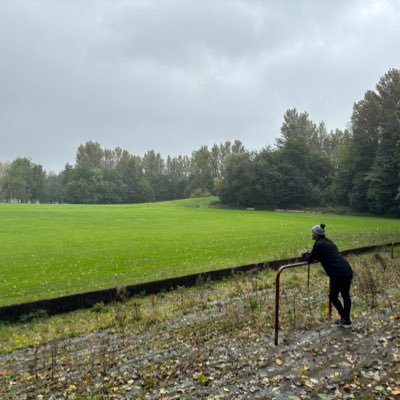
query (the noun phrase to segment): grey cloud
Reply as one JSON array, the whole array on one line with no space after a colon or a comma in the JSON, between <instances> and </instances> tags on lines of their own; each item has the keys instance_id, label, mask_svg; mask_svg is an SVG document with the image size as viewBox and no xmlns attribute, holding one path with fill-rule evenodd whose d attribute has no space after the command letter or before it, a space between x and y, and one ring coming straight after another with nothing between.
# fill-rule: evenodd
<instances>
[{"instance_id":1,"label":"grey cloud","mask_svg":"<svg viewBox=\"0 0 400 400\"><path fill-rule=\"evenodd\" d=\"M284 111L293 107L307 111L315 122L325 121L329 129L344 128L350 119L353 103L361 99L366 90L373 89L379 78L390 68L399 66L400 56L398 51L400 4L394 0L321 1L197 0L120 0L76 1L23 0L16 2L0 1L0 161L11 160L17 156L27 156L51 169L61 169L67 161L72 162L78 145L88 140L96 140L106 147L120 146L140 155L149 149L172 155L189 153L199 146L239 138L249 147L257 149L273 143L279 132Z\"/></svg>"}]
</instances>

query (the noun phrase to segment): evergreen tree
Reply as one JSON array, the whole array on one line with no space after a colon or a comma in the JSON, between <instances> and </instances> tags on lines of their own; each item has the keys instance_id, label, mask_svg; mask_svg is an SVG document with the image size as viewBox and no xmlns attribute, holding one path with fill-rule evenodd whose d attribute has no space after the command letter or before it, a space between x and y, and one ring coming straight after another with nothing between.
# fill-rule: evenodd
<instances>
[{"instance_id":1,"label":"evergreen tree","mask_svg":"<svg viewBox=\"0 0 400 400\"><path fill-rule=\"evenodd\" d=\"M351 131L338 162L338 167L334 180L333 186L337 202L346 205L359 212L371 212L381 214L399 214L399 205L397 195L400 184L399 178L400 170L400 120L399 116L400 94L400 71L392 69L382 77L376 87L376 91L367 91L363 100L355 103L351 123Z\"/></svg>"}]
</instances>

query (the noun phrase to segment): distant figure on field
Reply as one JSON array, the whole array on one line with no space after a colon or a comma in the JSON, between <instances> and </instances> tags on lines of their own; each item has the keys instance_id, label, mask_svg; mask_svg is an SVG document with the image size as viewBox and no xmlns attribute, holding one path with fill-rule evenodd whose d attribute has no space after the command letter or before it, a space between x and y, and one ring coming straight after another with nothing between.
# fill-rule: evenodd
<instances>
[{"instance_id":1,"label":"distant figure on field","mask_svg":"<svg viewBox=\"0 0 400 400\"><path fill-rule=\"evenodd\" d=\"M301 255L304 260L308 262L319 261L323 267L326 273L330 278L330 285L329 298L341 317L339 320L335 321L335 325L341 326L348 328L352 326L350 315L351 305L350 289L353 276L353 271L347 260L341 256L336 245L332 241L325 237L325 224L322 224L313 226L311 231L313 240L315 240L311 253L304 249L301 251ZM338 297L340 292L343 300L343 305Z\"/></svg>"}]
</instances>

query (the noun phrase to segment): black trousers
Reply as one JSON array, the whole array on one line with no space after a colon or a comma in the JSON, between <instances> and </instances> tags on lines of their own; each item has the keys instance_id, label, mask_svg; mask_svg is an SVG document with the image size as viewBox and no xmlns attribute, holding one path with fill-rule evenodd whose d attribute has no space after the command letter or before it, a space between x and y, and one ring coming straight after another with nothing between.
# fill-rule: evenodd
<instances>
[{"instance_id":1,"label":"black trousers","mask_svg":"<svg viewBox=\"0 0 400 400\"><path fill-rule=\"evenodd\" d=\"M348 275L350 276L332 277L330 279L330 287L329 298L343 320L350 321L350 313L352 304L350 294L350 289L352 281L353 275ZM340 292L343 301L343 305L338 297Z\"/></svg>"}]
</instances>

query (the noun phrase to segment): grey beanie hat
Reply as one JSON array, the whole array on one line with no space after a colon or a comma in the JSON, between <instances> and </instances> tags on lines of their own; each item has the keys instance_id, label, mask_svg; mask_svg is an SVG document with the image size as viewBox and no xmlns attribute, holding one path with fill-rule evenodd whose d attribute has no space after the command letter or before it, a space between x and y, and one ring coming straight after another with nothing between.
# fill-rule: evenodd
<instances>
[{"instance_id":1,"label":"grey beanie hat","mask_svg":"<svg viewBox=\"0 0 400 400\"><path fill-rule=\"evenodd\" d=\"M321 225L316 225L312 227L312 233L313 233L318 236L324 236L325 234L325 224L319 224Z\"/></svg>"}]
</instances>

